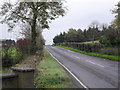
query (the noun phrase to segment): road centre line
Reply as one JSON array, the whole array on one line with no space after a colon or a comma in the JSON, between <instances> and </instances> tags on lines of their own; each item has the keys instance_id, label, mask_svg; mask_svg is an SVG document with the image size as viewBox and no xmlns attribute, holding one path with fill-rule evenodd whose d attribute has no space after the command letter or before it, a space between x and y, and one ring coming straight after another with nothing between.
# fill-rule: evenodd
<instances>
[{"instance_id":1,"label":"road centre line","mask_svg":"<svg viewBox=\"0 0 120 90\"><path fill-rule=\"evenodd\" d=\"M53 56L49 50L47 50L54 59L64 68L76 79L79 83L81 85L85 88L87 89L85 90L89 90L87 86L82 83L71 71L65 66L56 58Z\"/></svg>"},{"instance_id":2,"label":"road centre line","mask_svg":"<svg viewBox=\"0 0 120 90\"><path fill-rule=\"evenodd\" d=\"M105 66L98 64L88 60L85 61L88 62L101 67L105 67Z\"/></svg>"},{"instance_id":3,"label":"road centre line","mask_svg":"<svg viewBox=\"0 0 120 90\"><path fill-rule=\"evenodd\" d=\"M101 67L105 67L105 66L98 64L88 60L85 61L88 62ZM75 58L81 59L80 58L80 57L75 56Z\"/></svg>"},{"instance_id":4,"label":"road centre line","mask_svg":"<svg viewBox=\"0 0 120 90\"><path fill-rule=\"evenodd\" d=\"M75 56L75 58L81 59L79 57Z\"/></svg>"}]
</instances>

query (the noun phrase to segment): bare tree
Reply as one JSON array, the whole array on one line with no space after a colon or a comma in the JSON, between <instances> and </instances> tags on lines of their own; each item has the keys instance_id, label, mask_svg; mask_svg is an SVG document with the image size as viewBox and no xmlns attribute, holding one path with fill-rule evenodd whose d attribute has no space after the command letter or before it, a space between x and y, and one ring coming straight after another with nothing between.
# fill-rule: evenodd
<instances>
[{"instance_id":1,"label":"bare tree","mask_svg":"<svg viewBox=\"0 0 120 90\"><path fill-rule=\"evenodd\" d=\"M23 38L31 38L31 29L30 25L26 24L22 25L21 29L20 34L23 34L21 35L25 37Z\"/></svg>"},{"instance_id":2,"label":"bare tree","mask_svg":"<svg viewBox=\"0 0 120 90\"><path fill-rule=\"evenodd\" d=\"M93 21L89 26L89 27L94 28L99 28L99 22L97 21Z\"/></svg>"}]
</instances>

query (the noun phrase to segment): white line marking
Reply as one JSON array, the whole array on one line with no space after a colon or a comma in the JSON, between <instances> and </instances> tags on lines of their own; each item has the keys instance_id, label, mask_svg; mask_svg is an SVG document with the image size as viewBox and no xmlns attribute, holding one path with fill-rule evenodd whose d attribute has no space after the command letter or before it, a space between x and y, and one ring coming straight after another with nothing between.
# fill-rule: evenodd
<instances>
[{"instance_id":1,"label":"white line marking","mask_svg":"<svg viewBox=\"0 0 120 90\"><path fill-rule=\"evenodd\" d=\"M95 65L97 65L101 67L105 67L104 66L93 62L87 60L87 62L89 62Z\"/></svg>"},{"instance_id":2,"label":"white line marking","mask_svg":"<svg viewBox=\"0 0 120 90\"><path fill-rule=\"evenodd\" d=\"M47 50L54 59L63 67L76 79L85 89L86 87L86 90L89 90L88 87L83 84L72 72L65 66L60 62L58 62L60 61L56 58Z\"/></svg>"},{"instance_id":3,"label":"white line marking","mask_svg":"<svg viewBox=\"0 0 120 90\"><path fill-rule=\"evenodd\" d=\"M75 56L75 58L81 59L79 57Z\"/></svg>"},{"instance_id":4,"label":"white line marking","mask_svg":"<svg viewBox=\"0 0 120 90\"><path fill-rule=\"evenodd\" d=\"M93 62L88 60L85 61L88 62L89 62L95 65L97 65L101 67L105 67L104 66ZM79 57L75 56L73 57L80 59Z\"/></svg>"}]
</instances>

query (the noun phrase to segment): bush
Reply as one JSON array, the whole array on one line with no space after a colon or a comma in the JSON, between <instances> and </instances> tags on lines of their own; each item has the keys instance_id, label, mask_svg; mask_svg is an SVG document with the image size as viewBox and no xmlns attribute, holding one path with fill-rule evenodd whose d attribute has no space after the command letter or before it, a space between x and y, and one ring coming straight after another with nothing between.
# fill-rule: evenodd
<instances>
[{"instance_id":1,"label":"bush","mask_svg":"<svg viewBox=\"0 0 120 90\"><path fill-rule=\"evenodd\" d=\"M2 58L2 67L9 67L15 64L20 62L22 59L22 54L16 47L12 47L8 49L4 48L2 48L2 53L1 51L2 56L1 54Z\"/></svg>"},{"instance_id":2,"label":"bush","mask_svg":"<svg viewBox=\"0 0 120 90\"><path fill-rule=\"evenodd\" d=\"M14 47L10 48L9 48L8 52L8 56L10 60L11 59L13 64L15 64L21 61L22 59L22 53L20 52L21 51Z\"/></svg>"},{"instance_id":3,"label":"bush","mask_svg":"<svg viewBox=\"0 0 120 90\"><path fill-rule=\"evenodd\" d=\"M110 42L106 36L101 36L99 42L102 44L106 46L110 46Z\"/></svg>"},{"instance_id":4,"label":"bush","mask_svg":"<svg viewBox=\"0 0 120 90\"><path fill-rule=\"evenodd\" d=\"M2 55L2 67L8 67L12 65L12 61L8 56L8 52L7 54L8 49L4 48L2 48L1 57Z\"/></svg>"},{"instance_id":5,"label":"bush","mask_svg":"<svg viewBox=\"0 0 120 90\"><path fill-rule=\"evenodd\" d=\"M2 56L1 54L2 58L5 58L7 53L6 49L4 48L2 48L2 53L1 51Z\"/></svg>"},{"instance_id":6,"label":"bush","mask_svg":"<svg viewBox=\"0 0 120 90\"><path fill-rule=\"evenodd\" d=\"M17 44L17 49L18 47L20 51L25 55L26 54L30 54L31 43L31 39L25 38L27 39L20 39L16 42Z\"/></svg>"}]
</instances>

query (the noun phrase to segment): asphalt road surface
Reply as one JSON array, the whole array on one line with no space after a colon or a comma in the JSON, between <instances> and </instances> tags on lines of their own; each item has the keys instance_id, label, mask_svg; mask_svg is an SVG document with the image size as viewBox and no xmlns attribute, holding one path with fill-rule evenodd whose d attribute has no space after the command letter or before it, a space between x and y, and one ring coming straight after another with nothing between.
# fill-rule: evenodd
<instances>
[{"instance_id":1,"label":"asphalt road surface","mask_svg":"<svg viewBox=\"0 0 120 90\"><path fill-rule=\"evenodd\" d=\"M118 66L119 66L117 61L113 61L101 58L90 56L82 54L65 49L59 47L51 46L47 46L45 47L58 62L62 64L64 68L65 68L69 71L68 73L72 75L70 76L74 78L74 80L72 81L80 83L78 84L80 85L76 84L78 88L109 88L118 88ZM77 81L74 81L75 80Z\"/></svg>"}]
</instances>

